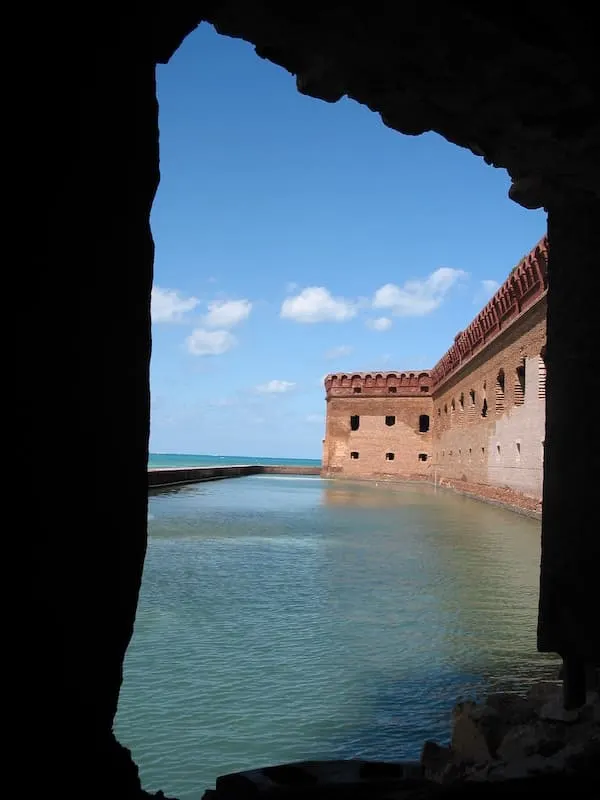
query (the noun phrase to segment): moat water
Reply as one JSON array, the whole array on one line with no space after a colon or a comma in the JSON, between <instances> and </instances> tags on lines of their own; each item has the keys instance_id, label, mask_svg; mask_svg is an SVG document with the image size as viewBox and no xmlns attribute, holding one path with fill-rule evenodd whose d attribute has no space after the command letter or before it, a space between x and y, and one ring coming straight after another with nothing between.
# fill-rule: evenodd
<instances>
[{"instance_id":1,"label":"moat water","mask_svg":"<svg viewBox=\"0 0 600 800\"><path fill-rule=\"evenodd\" d=\"M456 700L499 688L524 689L540 676L556 676L556 659L535 653L540 523L470 499L418 485L388 486L331 482L316 478L254 476L160 491L150 497L149 522L150 536L135 634L128 653L116 731L137 759L145 787L187 800L200 797L220 773L306 758L418 758L423 739L448 740L451 709Z\"/></svg>"}]
</instances>

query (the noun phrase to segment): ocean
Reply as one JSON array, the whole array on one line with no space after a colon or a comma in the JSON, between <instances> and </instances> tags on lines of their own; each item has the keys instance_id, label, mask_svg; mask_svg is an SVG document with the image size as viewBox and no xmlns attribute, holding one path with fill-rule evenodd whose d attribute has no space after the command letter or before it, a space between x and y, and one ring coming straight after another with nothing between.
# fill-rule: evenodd
<instances>
[{"instance_id":1,"label":"ocean","mask_svg":"<svg viewBox=\"0 0 600 800\"><path fill-rule=\"evenodd\" d=\"M321 459L302 459L274 458L250 456L228 456L205 454L196 455L186 454L170 454L150 453L148 465L149 468L221 466L247 464L270 465L309 466L321 467Z\"/></svg>"},{"instance_id":2,"label":"ocean","mask_svg":"<svg viewBox=\"0 0 600 800\"><path fill-rule=\"evenodd\" d=\"M495 507L423 485L372 485L294 476L251 476L153 491L149 503L149 543L134 636L126 658L116 733L137 759L145 787L185 800L198 799L221 773L308 758L418 759L424 739L448 742L451 710L456 701L496 689L524 690L539 677L556 677L557 659L535 652L541 523Z\"/></svg>"}]
</instances>

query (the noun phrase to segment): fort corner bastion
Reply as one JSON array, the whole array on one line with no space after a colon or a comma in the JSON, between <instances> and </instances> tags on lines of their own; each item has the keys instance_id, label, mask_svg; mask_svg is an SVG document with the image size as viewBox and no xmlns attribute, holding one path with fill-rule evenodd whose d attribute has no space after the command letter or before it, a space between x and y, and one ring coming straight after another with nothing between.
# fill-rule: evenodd
<instances>
[{"instance_id":1,"label":"fort corner bastion","mask_svg":"<svg viewBox=\"0 0 600 800\"><path fill-rule=\"evenodd\" d=\"M545 419L547 252L546 237L512 270L508 278L465 330L458 333L449 349L432 369L328 374L325 379L327 410L322 475L331 478L391 480L428 480L534 512L541 508Z\"/></svg>"}]
</instances>

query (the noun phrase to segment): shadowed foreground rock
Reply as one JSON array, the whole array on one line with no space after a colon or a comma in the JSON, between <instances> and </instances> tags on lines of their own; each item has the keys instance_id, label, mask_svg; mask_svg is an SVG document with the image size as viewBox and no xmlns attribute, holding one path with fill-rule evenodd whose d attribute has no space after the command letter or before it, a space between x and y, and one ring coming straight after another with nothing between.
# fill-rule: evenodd
<instances>
[{"instance_id":1,"label":"shadowed foreground rock","mask_svg":"<svg viewBox=\"0 0 600 800\"><path fill-rule=\"evenodd\" d=\"M27 62L17 77L27 76L19 125L25 133L22 186L26 188L23 287L33 298L31 340L17 340L19 377L10 384L29 404L21 452L52 452L52 467L36 487L39 539L49 557L59 548L56 569L45 569L35 604L47 614L43 629L62 629L61 681L37 675L57 707L48 724L52 737L36 736L30 756L36 765L53 737L62 746L60 787L74 787L76 797L135 797L141 795L135 765L124 766L112 733L127 646L132 635L146 549L148 439L150 419L149 368L151 346L150 305L154 251L149 217L159 178L158 128L155 65L168 61L182 40L202 19L214 23L220 32L250 41L259 54L294 73L299 91L333 102L346 95L381 115L385 124L409 135L433 130L508 172L513 180L512 197L526 207L545 207L549 215L547 398L539 648L565 657L572 707L581 706L583 664L600 664L597 508L589 503L597 494L597 450L592 439L590 391L598 372L596 280L600 223L600 124L595 7L522 3L516 12L502 4L396 2L364 3L214 0L206 2L100 4L88 23L81 10L61 3L28 9L19 45ZM119 473L121 482L118 510L106 497L106 475ZM42 330L45 355L31 369L31 354L38 352ZM59 535L48 536L48 518L60 519ZM73 454L85 452L85 469L73 469ZM58 734L58 721L70 732L67 740ZM37 633L27 624L24 631L35 641ZM54 637L44 652L55 653Z\"/></svg>"},{"instance_id":2,"label":"shadowed foreground rock","mask_svg":"<svg viewBox=\"0 0 600 800\"><path fill-rule=\"evenodd\" d=\"M564 716L557 681L534 686L526 696L506 693L491 694L482 704L468 701L458 704L452 712L452 738L450 747L426 741L419 762L384 763L359 760L337 761L305 761L228 774L217 779L215 789L205 792L205 800L249 800L253 798L366 798L372 798L497 797L534 796L537 791L574 793L578 797L600 797L600 779L597 766L600 762L600 702L596 690L588 692L588 703L566 721L555 716Z\"/></svg>"},{"instance_id":3,"label":"shadowed foreground rock","mask_svg":"<svg viewBox=\"0 0 600 800\"><path fill-rule=\"evenodd\" d=\"M586 705L576 711L565 712L559 686L553 682L534 686L526 697L506 693L490 695L481 705L468 701L457 705L453 712L452 741L448 748L429 742L425 744L421 758L426 777L443 785L458 783L487 782L501 782L532 777L559 775L575 777L596 775L600 761L600 702L596 690L588 692Z\"/></svg>"},{"instance_id":4,"label":"shadowed foreground rock","mask_svg":"<svg viewBox=\"0 0 600 800\"><path fill-rule=\"evenodd\" d=\"M475 783L461 781L446 785L427 779L422 769L413 763L368 762L357 761L300 762L227 775L218 779L216 789L207 791L202 800L249 800L253 798L269 800L300 800L306 798L318 800L389 800L408 798L426 800L430 798L492 798L535 797L539 790L554 797L553 792L572 793L579 798L598 798L599 783L590 773L531 776L498 782Z\"/></svg>"}]
</instances>

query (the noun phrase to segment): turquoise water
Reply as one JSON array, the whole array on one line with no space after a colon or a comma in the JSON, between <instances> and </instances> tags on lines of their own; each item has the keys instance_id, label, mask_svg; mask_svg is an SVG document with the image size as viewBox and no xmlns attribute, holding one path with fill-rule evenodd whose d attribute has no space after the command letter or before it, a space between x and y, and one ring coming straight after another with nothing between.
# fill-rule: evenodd
<instances>
[{"instance_id":1,"label":"turquoise water","mask_svg":"<svg viewBox=\"0 0 600 800\"><path fill-rule=\"evenodd\" d=\"M286 476L254 476L156 491L150 496L150 536L135 634L128 653L116 731L138 761L145 786L187 800L199 797L218 775L235 770L306 758L359 757L397 759L418 757L424 739L448 740L451 708L457 699L493 688L525 688L538 677L555 675L556 660L535 653L535 640L540 523L463 497L417 485L379 486Z\"/></svg>"},{"instance_id":2,"label":"turquoise water","mask_svg":"<svg viewBox=\"0 0 600 800\"><path fill-rule=\"evenodd\" d=\"M182 467L221 466L245 464L273 465L310 466L320 467L321 461L317 459L297 459L275 458L240 456L225 456L205 454L198 455L182 454L166 454L150 453L148 465L150 468L165 467Z\"/></svg>"}]
</instances>

